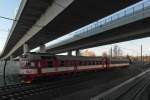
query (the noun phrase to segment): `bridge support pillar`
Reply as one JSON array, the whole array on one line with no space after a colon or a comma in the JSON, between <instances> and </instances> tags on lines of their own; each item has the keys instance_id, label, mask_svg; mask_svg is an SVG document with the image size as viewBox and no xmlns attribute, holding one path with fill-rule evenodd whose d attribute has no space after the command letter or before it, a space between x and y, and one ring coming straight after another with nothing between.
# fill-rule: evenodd
<instances>
[{"instance_id":1,"label":"bridge support pillar","mask_svg":"<svg viewBox=\"0 0 150 100\"><path fill-rule=\"evenodd\" d=\"M28 44L25 43L23 46L23 53L25 54L29 52L30 52Z\"/></svg>"},{"instance_id":2,"label":"bridge support pillar","mask_svg":"<svg viewBox=\"0 0 150 100\"><path fill-rule=\"evenodd\" d=\"M68 56L72 56L72 51L68 51Z\"/></svg>"},{"instance_id":3,"label":"bridge support pillar","mask_svg":"<svg viewBox=\"0 0 150 100\"><path fill-rule=\"evenodd\" d=\"M76 51L76 56L80 56L80 50L78 48Z\"/></svg>"},{"instance_id":4,"label":"bridge support pillar","mask_svg":"<svg viewBox=\"0 0 150 100\"><path fill-rule=\"evenodd\" d=\"M13 61L13 56L10 56L10 61Z\"/></svg>"},{"instance_id":5,"label":"bridge support pillar","mask_svg":"<svg viewBox=\"0 0 150 100\"><path fill-rule=\"evenodd\" d=\"M40 53L46 53L46 46L44 45L40 45Z\"/></svg>"}]
</instances>

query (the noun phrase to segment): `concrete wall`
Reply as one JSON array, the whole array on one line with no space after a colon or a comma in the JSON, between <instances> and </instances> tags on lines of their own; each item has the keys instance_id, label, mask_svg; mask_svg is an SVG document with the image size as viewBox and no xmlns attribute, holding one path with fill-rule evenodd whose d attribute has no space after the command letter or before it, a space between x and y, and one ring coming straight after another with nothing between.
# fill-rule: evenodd
<instances>
[{"instance_id":1,"label":"concrete wall","mask_svg":"<svg viewBox=\"0 0 150 100\"><path fill-rule=\"evenodd\" d=\"M19 76L18 78L19 68L20 66L18 61L8 61L6 65L6 73L5 71L6 75L6 84L14 84L19 83L21 79L20 78ZM4 68L4 64L5 62L4 61L0 61L0 86L3 86L4 85L3 72Z\"/></svg>"}]
</instances>

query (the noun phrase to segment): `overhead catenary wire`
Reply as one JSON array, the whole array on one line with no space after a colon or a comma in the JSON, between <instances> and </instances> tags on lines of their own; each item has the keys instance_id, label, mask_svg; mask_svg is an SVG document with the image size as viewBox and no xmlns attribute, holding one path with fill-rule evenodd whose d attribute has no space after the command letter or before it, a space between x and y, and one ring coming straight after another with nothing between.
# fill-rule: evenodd
<instances>
[{"instance_id":1,"label":"overhead catenary wire","mask_svg":"<svg viewBox=\"0 0 150 100\"><path fill-rule=\"evenodd\" d=\"M13 21L18 21L16 19L8 18L9 17L0 16L0 18Z\"/></svg>"},{"instance_id":2,"label":"overhead catenary wire","mask_svg":"<svg viewBox=\"0 0 150 100\"><path fill-rule=\"evenodd\" d=\"M144 61L142 60L150 54L146 53L145 49L146 50L145 48L143 51L143 45L142 44L140 45L138 50L132 49L134 48L131 48L119 47L124 50L124 49L130 51L132 51L132 54L130 55L133 55L137 57L137 59L138 57L140 61ZM138 53L134 55L133 53ZM150 59L150 58L146 58L149 59ZM144 53L144 51L145 51L145 52ZM128 54L128 53L127 52L127 54Z\"/></svg>"},{"instance_id":3,"label":"overhead catenary wire","mask_svg":"<svg viewBox=\"0 0 150 100\"><path fill-rule=\"evenodd\" d=\"M15 22L19 21L19 20L7 17L1 16L0 17L2 19L13 21ZM43 26L35 24L33 26L37 27L42 28ZM19 22L22 23L24 22Z\"/></svg>"}]
</instances>

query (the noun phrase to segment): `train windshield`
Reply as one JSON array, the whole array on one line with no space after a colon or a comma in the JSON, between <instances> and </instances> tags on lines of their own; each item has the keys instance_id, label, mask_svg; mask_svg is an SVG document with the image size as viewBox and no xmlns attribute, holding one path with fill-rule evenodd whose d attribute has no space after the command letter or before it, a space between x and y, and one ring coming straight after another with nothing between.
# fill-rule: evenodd
<instances>
[{"instance_id":1,"label":"train windshield","mask_svg":"<svg viewBox=\"0 0 150 100\"><path fill-rule=\"evenodd\" d=\"M24 68L31 68L35 67L33 68L38 67L44 67L48 66L48 62L51 62L53 58L53 56L51 55L46 54L42 53L41 54L37 53L30 53L26 55L22 55L20 58L20 63L23 69Z\"/></svg>"}]
</instances>

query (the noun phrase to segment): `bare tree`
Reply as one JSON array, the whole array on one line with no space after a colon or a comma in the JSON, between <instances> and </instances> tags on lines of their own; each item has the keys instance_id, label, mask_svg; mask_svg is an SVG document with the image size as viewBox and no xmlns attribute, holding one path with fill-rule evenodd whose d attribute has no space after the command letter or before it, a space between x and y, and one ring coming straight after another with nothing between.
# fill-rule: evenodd
<instances>
[{"instance_id":1,"label":"bare tree","mask_svg":"<svg viewBox=\"0 0 150 100\"><path fill-rule=\"evenodd\" d=\"M94 54L96 53L90 50L86 50L82 52L81 55L84 56L97 56Z\"/></svg>"},{"instance_id":2,"label":"bare tree","mask_svg":"<svg viewBox=\"0 0 150 100\"><path fill-rule=\"evenodd\" d=\"M115 45L113 48L113 51L114 57L118 57L123 55L123 51L122 50L119 46Z\"/></svg>"},{"instance_id":3,"label":"bare tree","mask_svg":"<svg viewBox=\"0 0 150 100\"><path fill-rule=\"evenodd\" d=\"M116 57L118 56L118 46L116 44L113 48L113 52L115 58Z\"/></svg>"}]
</instances>

